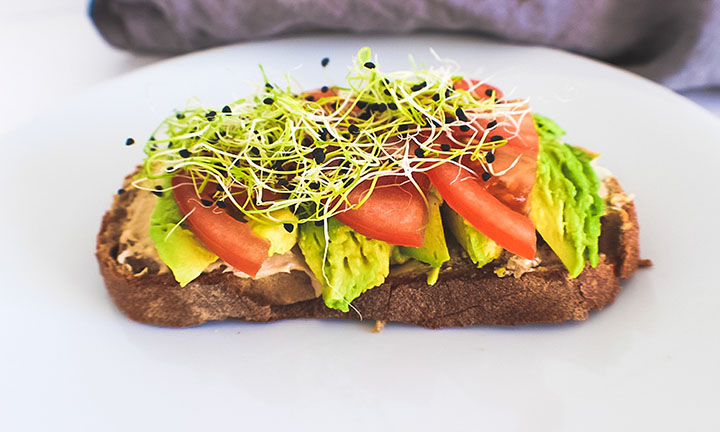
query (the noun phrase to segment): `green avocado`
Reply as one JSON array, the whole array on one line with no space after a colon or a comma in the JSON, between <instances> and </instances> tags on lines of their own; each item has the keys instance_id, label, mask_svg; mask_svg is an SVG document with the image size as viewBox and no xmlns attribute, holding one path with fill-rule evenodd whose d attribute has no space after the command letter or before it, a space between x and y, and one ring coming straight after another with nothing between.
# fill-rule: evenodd
<instances>
[{"instance_id":1,"label":"green avocado","mask_svg":"<svg viewBox=\"0 0 720 432\"><path fill-rule=\"evenodd\" d=\"M317 226L313 223L306 223L300 226L299 245L308 265L323 287L323 298L326 305L331 308L347 312L352 301L365 291L383 283L388 274L392 246L382 241L370 239L357 233L333 217L324 222L327 226L327 237L324 225Z\"/></svg>"},{"instance_id":2,"label":"green avocado","mask_svg":"<svg viewBox=\"0 0 720 432\"><path fill-rule=\"evenodd\" d=\"M595 172L590 163L593 155L585 151L562 142L560 139L565 133L557 124L539 114L533 116L540 140L539 147L536 182L530 196L532 205L530 217L539 233L561 260L568 270L571 278L577 277L588 262L594 267L598 265L598 240L600 233L600 218L604 212L604 201L598 194L600 183Z\"/></svg>"},{"instance_id":3,"label":"green avocado","mask_svg":"<svg viewBox=\"0 0 720 432\"><path fill-rule=\"evenodd\" d=\"M149 235L153 242L160 257L170 269L178 283L183 287L200 275L207 266L219 258L204 247L189 229L185 228L180 222L183 218L178 208L172 193L163 193L157 200L150 221Z\"/></svg>"},{"instance_id":4,"label":"green avocado","mask_svg":"<svg viewBox=\"0 0 720 432\"><path fill-rule=\"evenodd\" d=\"M266 221L262 221L250 220L248 223L255 234L268 240L271 244L267 255L282 254L289 252L297 242L297 232L298 218L288 209L282 209L271 212Z\"/></svg>"},{"instance_id":5,"label":"green avocado","mask_svg":"<svg viewBox=\"0 0 720 432\"><path fill-rule=\"evenodd\" d=\"M409 257L430 265L434 269L429 275L428 282L431 286L437 281L438 271L442 264L450 259L445 237L440 210L443 201L436 192L428 195L428 223L425 229L425 240L423 246L419 248L407 247L398 247L393 254L394 262L403 261L397 255Z\"/></svg>"},{"instance_id":6,"label":"green avocado","mask_svg":"<svg viewBox=\"0 0 720 432\"><path fill-rule=\"evenodd\" d=\"M446 205L443 209L443 216L448 226L460 245L465 249L473 262L480 268L499 257L503 249L498 245L471 225L461 216Z\"/></svg>"}]
</instances>

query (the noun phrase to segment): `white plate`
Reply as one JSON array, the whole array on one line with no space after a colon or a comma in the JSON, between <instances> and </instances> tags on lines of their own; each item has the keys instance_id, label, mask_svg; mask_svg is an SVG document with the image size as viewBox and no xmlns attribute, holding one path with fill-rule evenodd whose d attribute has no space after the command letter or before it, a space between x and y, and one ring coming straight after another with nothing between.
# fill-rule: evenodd
<instances>
[{"instance_id":1,"label":"white plate","mask_svg":"<svg viewBox=\"0 0 720 432\"><path fill-rule=\"evenodd\" d=\"M715 414L720 380L718 337L720 322L718 199L720 123L706 112L673 93L636 76L579 57L548 49L511 46L452 36L380 37L343 37L335 35L242 44L165 61L115 80L56 108L54 115L37 119L2 144L0 184L5 185L5 204L0 215L0 264L4 281L0 296L0 430L69 428L95 430L254 428L294 430L359 429L401 430L412 424L418 429L445 430L462 426L492 430L719 430L720 418ZM603 162L635 196L640 216L642 253L656 264L629 280L615 303L583 323L515 328L476 328L435 331L391 324L379 335L369 333L371 323L314 321L293 321L268 324L218 323L180 331L132 323L117 311L106 294L93 254L99 222L123 176L141 160L141 148L124 146L126 137L146 138L162 119L195 95L208 105L221 105L245 94L261 78L256 65L261 62L275 81L289 71L307 88L342 81L352 55L363 45L371 45L382 69L409 68L408 53L432 63L428 48L458 61L467 75L486 78L518 97L530 97L534 110L556 119L568 132L568 141L601 152ZM318 64L325 55L332 59L326 71Z\"/></svg>"}]
</instances>

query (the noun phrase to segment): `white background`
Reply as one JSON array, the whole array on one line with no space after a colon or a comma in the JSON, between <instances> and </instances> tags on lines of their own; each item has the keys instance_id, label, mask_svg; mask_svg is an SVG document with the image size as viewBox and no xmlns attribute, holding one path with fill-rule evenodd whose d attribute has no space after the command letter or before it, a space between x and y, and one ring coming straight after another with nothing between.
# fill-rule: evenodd
<instances>
[{"instance_id":1,"label":"white background","mask_svg":"<svg viewBox=\"0 0 720 432\"><path fill-rule=\"evenodd\" d=\"M53 109L62 109L62 102L81 92L88 91L96 84L163 58L156 56L142 56L116 49L108 45L95 29L88 16L88 0L49 0L21 1L0 0L0 82L0 136L4 135L34 117ZM688 92L684 94L720 117L720 89Z\"/></svg>"}]
</instances>

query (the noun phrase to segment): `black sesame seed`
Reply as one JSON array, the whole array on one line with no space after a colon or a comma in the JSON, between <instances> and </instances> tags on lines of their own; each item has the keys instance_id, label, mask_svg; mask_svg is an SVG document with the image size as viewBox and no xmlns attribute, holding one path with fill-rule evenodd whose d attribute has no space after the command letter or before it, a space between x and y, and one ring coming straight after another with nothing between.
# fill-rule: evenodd
<instances>
[{"instance_id":1,"label":"black sesame seed","mask_svg":"<svg viewBox=\"0 0 720 432\"><path fill-rule=\"evenodd\" d=\"M493 135L495 136L490 137L489 141L492 142L502 141L504 138L502 136L498 135Z\"/></svg>"},{"instance_id":2,"label":"black sesame seed","mask_svg":"<svg viewBox=\"0 0 720 432\"><path fill-rule=\"evenodd\" d=\"M401 124L398 128L398 130L402 132L407 130L409 127L409 125L407 124Z\"/></svg>"},{"instance_id":3,"label":"black sesame seed","mask_svg":"<svg viewBox=\"0 0 720 432\"><path fill-rule=\"evenodd\" d=\"M466 132L470 130L470 127L467 125L461 125L459 128L461 131Z\"/></svg>"},{"instance_id":4,"label":"black sesame seed","mask_svg":"<svg viewBox=\"0 0 720 432\"><path fill-rule=\"evenodd\" d=\"M184 119L185 117L186 116L182 113L177 113L176 116L177 119L180 120Z\"/></svg>"},{"instance_id":5,"label":"black sesame seed","mask_svg":"<svg viewBox=\"0 0 720 432\"><path fill-rule=\"evenodd\" d=\"M260 154L260 152L258 148L253 146L254 147L251 147L249 151L251 154L252 155L256 156Z\"/></svg>"},{"instance_id":6,"label":"black sesame seed","mask_svg":"<svg viewBox=\"0 0 720 432\"><path fill-rule=\"evenodd\" d=\"M220 191L219 192L224 190L222 185L218 184L216 186L216 191Z\"/></svg>"},{"instance_id":7,"label":"black sesame seed","mask_svg":"<svg viewBox=\"0 0 720 432\"><path fill-rule=\"evenodd\" d=\"M366 106L367 108L368 102L366 101L358 101L356 104L357 107L361 109L364 109Z\"/></svg>"},{"instance_id":8,"label":"black sesame seed","mask_svg":"<svg viewBox=\"0 0 720 432\"><path fill-rule=\"evenodd\" d=\"M484 172L481 176L481 177L483 181L489 181L491 177L491 174L487 172Z\"/></svg>"},{"instance_id":9,"label":"black sesame seed","mask_svg":"<svg viewBox=\"0 0 720 432\"><path fill-rule=\"evenodd\" d=\"M302 145L307 147L313 144L313 139L309 137L304 137L302 141Z\"/></svg>"},{"instance_id":10,"label":"black sesame seed","mask_svg":"<svg viewBox=\"0 0 720 432\"><path fill-rule=\"evenodd\" d=\"M217 207L222 209L225 208L226 208L227 204L222 200L216 202L217 206Z\"/></svg>"},{"instance_id":11,"label":"black sesame seed","mask_svg":"<svg viewBox=\"0 0 720 432\"><path fill-rule=\"evenodd\" d=\"M447 124L451 123L455 121L455 118L451 116L446 116L444 120L446 124Z\"/></svg>"},{"instance_id":12,"label":"black sesame seed","mask_svg":"<svg viewBox=\"0 0 720 432\"><path fill-rule=\"evenodd\" d=\"M441 144L441 150L444 151L449 151L451 147L449 146L451 145L444 143L446 144Z\"/></svg>"},{"instance_id":13,"label":"black sesame seed","mask_svg":"<svg viewBox=\"0 0 720 432\"><path fill-rule=\"evenodd\" d=\"M415 149L414 153L416 157L421 158L425 157L425 154L422 148L419 147Z\"/></svg>"},{"instance_id":14,"label":"black sesame seed","mask_svg":"<svg viewBox=\"0 0 720 432\"><path fill-rule=\"evenodd\" d=\"M316 163L320 164L324 162L326 156L324 150L321 148L317 148L312 151L312 156Z\"/></svg>"},{"instance_id":15,"label":"black sesame seed","mask_svg":"<svg viewBox=\"0 0 720 432\"><path fill-rule=\"evenodd\" d=\"M289 233L292 233L294 229L294 225L290 223L284 223L283 226L285 230Z\"/></svg>"},{"instance_id":16,"label":"black sesame seed","mask_svg":"<svg viewBox=\"0 0 720 432\"><path fill-rule=\"evenodd\" d=\"M208 207L212 205L212 201L211 201L207 199L201 199L201 204L206 207Z\"/></svg>"},{"instance_id":17,"label":"black sesame seed","mask_svg":"<svg viewBox=\"0 0 720 432\"><path fill-rule=\"evenodd\" d=\"M359 115L358 118L362 120L369 120L372 115L373 114L369 111L365 111Z\"/></svg>"},{"instance_id":18,"label":"black sesame seed","mask_svg":"<svg viewBox=\"0 0 720 432\"><path fill-rule=\"evenodd\" d=\"M432 98L434 102L435 101L439 101L440 97L440 95L438 94L434 94Z\"/></svg>"},{"instance_id":19,"label":"black sesame seed","mask_svg":"<svg viewBox=\"0 0 720 432\"><path fill-rule=\"evenodd\" d=\"M277 185L283 187L288 185L289 183L287 179L285 178L280 178L277 183Z\"/></svg>"},{"instance_id":20,"label":"black sesame seed","mask_svg":"<svg viewBox=\"0 0 720 432\"><path fill-rule=\"evenodd\" d=\"M381 106L377 103L370 103L368 107L368 111L379 111L379 106Z\"/></svg>"},{"instance_id":21,"label":"black sesame seed","mask_svg":"<svg viewBox=\"0 0 720 432\"><path fill-rule=\"evenodd\" d=\"M311 95L309 95L304 98L308 101L315 101L315 97Z\"/></svg>"},{"instance_id":22,"label":"black sesame seed","mask_svg":"<svg viewBox=\"0 0 720 432\"><path fill-rule=\"evenodd\" d=\"M231 108L227 105L226 105L222 108L222 112L228 114L232 112Z\"/></svg>"},{"instance_id":23,"label":"black sesame seed","mask_svg":"<svg viewBox=\"0 0 720 432\"><path fill-rule=\"evenodd\" d=\"M377 111L381 112L385 112L387 109L387 104L383 103L379 103L377 107Z\"/></svg>"},{"instance_id":24,"label":"black sesame seed","mask_svg":"<svg viewBox=\"0 0 720 432\"><path fill-rule=\"evenodd\" d=\"M485 95L489 97L492 97L494 92L494 90L490 88L489 88L485 90Z\"/></svg>"},{"instance_id":25,"label":"black sesame seed","mask_svg":"<svg viewBox=\"0 0 720 432\"><path fill-rule=\"evenodd\" d=\"M411 89L411 91L415 92L420 90L426 86L426 84L427 83L423 82L412 86Z\"/></svg>"},{"instance_id":26,"label":"black sesame seed","mask_svg":"<svg viewBox=\"0 0 720 432\"><path fill-rule=\"evenodd\" d=\"M347 133L344 133L343 135L342 133L342 137L345 139L350 139L351 135Z\"/></svg>"},{"instance_id":27,"label":"black sesame seed","mask_svg":"<svg viewBox=\"0 0 720 432\"><path fill-rule=\"evenodd\" d=\"M125 191L125 189L121 188L117 190L117 194L119 194L119 195L124 193Z\"/></svg>"},{"instance_id":28,"label":"black sesame seed","mask_svg":"<svg viewBox=\"0 0 720 432\"><path fill-rule=\"evenodd\" d=\"M329 134L329 133L326 128L321 128L319 131L320 138L323 140L326 140Z\"/></svg>"},{"instance_id":29,"label":"black sesame seed","mask_svg":"<svg viewBox=\"0 0 720 432\"><path fill-rule=\"evenodd\" d=\"M217 113L214 111L210 111L206 113L205 116L207 120L208 121L213 121Z\"/></svg>"},{"instance_id":30,"label":"black sesame seed","mask_svg":"<svg viewBox=\"0 0 720 432\"><path fill-rule=\"evenodd\" d=\"M265 98L264 100L263 98L263 103L267 105L270 105L274 103L274 100L271 98Z\"/></svg>"},{"instance_id":31,"label":"black sesame seed","mask_svg":"<svg viewBox=\"0 0 720 432\"><path fill-rule=\"evenodd\" d=\"M320 186L318 182L312 182L308 184L308 186L311 190L315 190L319 189Z\"/></svg>"},{"instance_id":32,"label":"black sesame seed","mask_svg":"<svg viewBox=\"0 0 720 432\"><path fill-rule=\"evenodd\" d=\"M372 62L369 61L364 63L364 67L369 69L373 69L377 66Z\"/></svg>"},{"instance_id":33,"label":"black sesame seed","mask_svg":"<svg viewBox=\"0 0 720 432\"><path fill-rule=\"evenodd\" d=\"M265 83L265 88L269 89L273 89L273 85L269 83Z\"/></svg>"},{"instance_id":34,"label":"black sesame seed","mask_svg":"<svg viewBox=\"0 0 720 432\"><path fill-rule=\"evenodd\" d=\"M398 108L397 104L393 102L392 102L387 105L390 110L397 110Z\"/></svg>"},{"instance_id":35,"label":"black sesame seed","mask_svg":"<svg viewBox=\"0 0 720 432\"><path fill-rule=\"evenodd\" d=\"M487 163L493 163L495 160L495 155L492 153L488 153L485 155L485 159Z\"/></svg>"},{"instance_id":36,"label":"black sesame seed","mask_svg":"<svg viewBox=\"0 0 720 432\"><path fill-rule=\"evenodd\" d=\"M360 131L358 127L359 126L352 124L354 125L350 125L348 129L349 132L355 135L359 133Z\"/></svg>"},{"instance_id":37,"label":"black sesame seed","mask_svg":"<svg viewBox=\"0 0 720 432\"><path fill-rule=\"evenodd\" d=\"M489 129L493 128L497 126L497 122L496 120L492 120L487 124L486 128Z\"/></svg>"},{"instance_id":38,"label":"black sesame seed","mask_svg":"<svg viewBox=\"0 0 720 432\"><path fill-rule=\"evenodd\" d=\"M151 192L153 193L153 194L159 197L161 197L163 194L163 192L155 190Z\"/></svg>"},{"instance_id":39,"label":"black sesame seed","mask_svg":"<svg viewBox=\"0 0 720 432\"><path fill-rule=\"evenodd\" d=\"M127 138L126 142L125 143L126 146L129 146L134 144L135 142L136 141L132 138Z\"/></svg>"},{"instance_id":40,"label":"black sesame seed","mask_svg":"<svg viewBox=\"0 0 720 432\"><path fill-rule=\"evenodd\" d=\"M462 108L457 108L457 110L455 112L458 119L465 122L466 121L468 121L468 119Z\"/></svg>"},{"instance_id":41,"label":"black sesame seed","mask_svg":"<svg viewBox=\"0 0 720 432\"><path fill-rule=\"evenodd\" d=\"M321 92L323 93L327 93L329 91L329 87L328 86L325 86L321 87Z\"/></svg>"},{"instance_id":42,"label":"black sesame seed","mask_svg":"<svg viewBox=\"0 0 720 432\"><path fill-rule=\"evenodd\" d=\"M452 92L452 91L449 87L447 90L446 88L445 94L445 98L447 98L451 96Z\"/></svg>"},{"instance_id":43,"label":"black sesame seed","mask_svg":"<svg viewBox=\"0 0 720 432\"><path fill-rule=\"evenodd\" d=\"M184 158L187 158L191 156L191 154L189 150L185 149L181 149L179 152L179 155Z\"/></svg>"},{"instance_id":44,"label":"black sesame seed","mask_svg":"<svg viewBox=\"0 0 720 432\"><path fill-rule=\"evenodd\" d=\"M329 64L330 59L327 57L326 57L321 60L321 64L324 68L325 67Z\"/></svg>"}]
</instances>

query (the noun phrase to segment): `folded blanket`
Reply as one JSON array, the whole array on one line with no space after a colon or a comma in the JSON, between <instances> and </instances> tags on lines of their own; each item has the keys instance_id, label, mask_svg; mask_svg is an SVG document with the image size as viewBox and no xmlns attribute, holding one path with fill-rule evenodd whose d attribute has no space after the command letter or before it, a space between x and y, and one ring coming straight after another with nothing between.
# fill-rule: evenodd
<instances>
[{"instance_id":1,"label":"folded blanket","mask_svg":"<svg viewBox=\"0 0 720 432\"><path fill-rule=\"evenodd\" d=\"M622 66L676 89L720 85L720 0L534 0L510 0L503 2L488 0L165 0L93 0L90 8L91 16L100 32L112 44L121 48L145 52L179 53L233 42L267 38L272 36L325 31L403 33L421 30L441 30L474 34L515 42L537 44L561 48Z\"/></svg>"}]
</instances>

